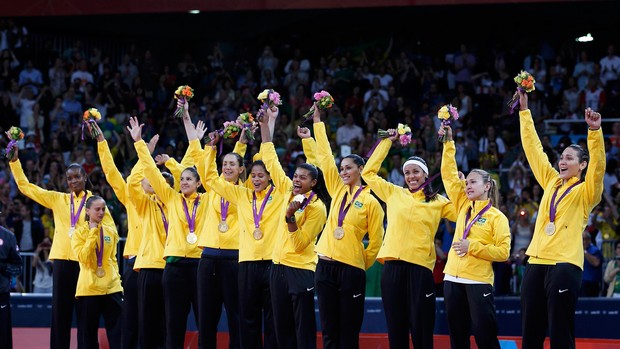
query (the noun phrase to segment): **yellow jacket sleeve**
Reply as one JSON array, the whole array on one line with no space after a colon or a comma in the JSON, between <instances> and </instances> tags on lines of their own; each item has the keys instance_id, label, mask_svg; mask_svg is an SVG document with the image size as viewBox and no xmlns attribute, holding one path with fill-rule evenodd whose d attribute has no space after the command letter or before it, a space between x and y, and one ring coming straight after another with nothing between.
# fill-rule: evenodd
<instances>
[{"instance_id":1,"label":"yellow jacket sleeve","mask_svg":"<svg viewBox=\"0 0 620 349\"><path fill-rule=\"evenodd\" d=\"M306 162L313 165L318 166L317 151L317 145L315 140L311 137L310 138L306 138L302 139L302 146L304 154L306 157Z\"/></svg>"},{"instance_id":2,"label":"yellow jacket sleeve","mask_svg":"<svg viewBox=\"0 0 620 349\"><path fill-rule=\"evenodd\" d=\"M99 226L95 228L89 228L86 224L83 228L76 232L71 240L71 245L75 255L79 262L93 268L96 267L96 248L99 242Z\"/></svg>"},{"instance_id":3,"label":"yellow jacket sleeve","mask_svg":"<svg viewBox=\"0 0 620 349\"><path fill-rule=\"evenodd\" d=\"M206 156L198 159L195 159L201 180L203 185L211 189L226 200L236 205L244 196L246 188L229 183L219 176L215 159L215 151L210 152L206 151Z\"/></svg>"},{"instance_id":4,"label":"yellow jacket sleeve","mask_svg":"<svg viewBox=\"0 0 620 349\"><path fill-rule=\"evenodd\" d=\"M448 141L443 144L443 151L441 163L441 177L448 197L455 206L457 210L465 204L468 199L465 193L465 181L459 179L457 166L455 158L456 149L455 146L454 141Z\"/></svg>"},{"instance_id":5,"label":"yellow jacket sleeve","mask_svg":"<svg viewBox=\"0 0 620 349\"><path fill-rule=\"evenodd\" d=\"M261 151L263 154L263 161L266 167L277 190L283 193L288 192L290 193L292 186L292 181L285 173L280 163L273 143L269 142L267 143L261 143Z\"/></svg>"},{"instance_id":6,"label":"yellow jacket sleeve","mask_svg":"<svg viewBox=\"0 0 620 349\"><path fill-rule=\"evenodd\" d=\"M63 194L58 192L45 190L29 182L23 171L20 160L17 160L9 163L13 176L18 188L22 194L47 208L53 209L54 203L59 200L63 200Z\"/></svg>"},{"instance_id":7,"label":"yellow jacket sleeve","mask_svg":"<svg viewBox=\"0 0 620 349\"><path fill-rule=\"evenodd\" d=\"M386 202L397 187L393 184L380 177L378 174L382 163L387 155L391 146L392 141L386 138L381 141L375 149L365 166L362 172L362 176L363 178L371 189L382 201Z\"/></svg>"},{"instance_id":8,"label":"yellow jacket sleeve","mask_svg":"<svg viewBox=\"0 0 620 349\"><path fill-rule=\"evenodd\" d=\"M344 185L340 177L326 132L324 122L320 122L318 123L314 123L314 133L316 138L317 148L317 158L319 162L319 166L323 172L324 177L327 189L330 195L333 195L340 187Z\"/></svg>"},{"instance_id":9,"label":"yellow jacket sleeve","mask_svg":"<svg viewBox=\"0 0 620 349\"><path fill-rule=\"evenodd\" d=\"M127 189L126 183L122 175L115 164L106 139L97 143L99 156L102 168L106 179L121 203L125 206L128 204Z\"/></svg>"},{"instance_id":10,"label":"yellow jacket sleeve","mask_svg":"<svg viewBox=\"0 0 620 349\"><path fill-rule=\"evenodd\" d=\"M600 202L604 188L604 177L606 166L606 159L603 133L600 127L598 130L589 130L588 133L587 144L590 157L587 170L585 177L585 204L591 209Z\"/></svg>"},{"instance_id":11,"label":"yellow jacket sleeve","mask_svg":"<svg viewBox=\"0 0 620 349\"><path fill-rule=\"evenodd\" d=\"M176 191L172 188L169 185L161 174L148 150L146 143L142 140L134 143L136 151L144 169L144 175L148 180L157 195L162 201L166 203L175 198ZM178 181L175 177L175 183Z\"/></svg>"},{"instance_id":12,"label":"yellow jacket sleeve","mask_svg":"<svg viewBox=\"0 0 620 349\"><path fill-rule=\"evenodd\" d=\"M247 144L237 141L233 150L233 153L235 153L241 156L242 157L244 157L247 150ZM207 147L206 145L205 147Z\"/></svg>"},{"instance_id":13,"label":"yellow jacket sleeve","mask_svg":"<svg viewBox=\"0 0 620 349\"><path fill-rule=\"evenodd\" d=\"M374 264L383 240L384 228L384 216L385 214L379 202L373 196L371 201L369 199L369 208L367 217L368 223L368 231L369 241L365 251L365 265L366 269L370 268Z\"/></svg>"},{"instance_id":14,"label":"yellow jacket sleeve","mask_svg":"<svg viewBox=\"0 0 620 349\"><path fill-rule=\"evenodd\" d=\"M534 176L542 188L546 188L549 183L557 178L558 173L553 167L544 151L541 143L535 129L530 109L519 111L521 139L524 152Z\"/></svg>"},{"instance_id":15,"label":"yellow jacket sleeve","mask_svg":"<svg viewBox=\"0 0 620 349\"><path fill-rule=\"evenodd\" d=\"M298 225L298 229L294 232L289 232L294 248L296 252L301 252L311 243L315 243L318 235L322 230L326 221L327 212L324 204L319 198L315 202L308 205L305 210L303 224Z\"/></svg>"},{"instance_id":16,"label":"yellow jacket sleeve","mask_svg":"<svg viewBox=\"0 0 620 349\"><path fill-rule=\"evenodd\" d=\"M168 170L173 177L174 179L174 189L177 191L181 190L180 189L180 178L182 171L186 168L175 159L171 157L166 161L164 165Z\"/></svg>"},{"instance_id":17,"label":"yellow jacket sleeve","mask_svg":"<svg viewBox=\"0 0 620 349\"><path fill-rule=\"evenodd\" d=\"M502 262L507 260L509 256L511 240L510 230L508 220L504 214L498 214L493 217L495 221L492 225L494 230L493 238L494 238L493 244L484 244L477 240L470 240L470 243L468 251L471 255L492 262Z\"/></svg>"}]
</instances>

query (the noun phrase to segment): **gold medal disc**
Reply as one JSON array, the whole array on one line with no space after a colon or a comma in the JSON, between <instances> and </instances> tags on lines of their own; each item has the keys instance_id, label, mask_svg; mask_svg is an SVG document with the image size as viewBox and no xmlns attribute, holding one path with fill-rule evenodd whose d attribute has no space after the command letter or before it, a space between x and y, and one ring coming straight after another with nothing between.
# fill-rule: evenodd
<instances>
[{"instance_id":1,"label":"gold medal disc","mask_svg":"<svg viewBox=\"0 0 620 349\"><path fill-rule=\"evenodd\" d=\"M103 278L105 275L105 270L101 267L97 267L96 272L96 276L99 278Z\"/></svg>"},{"instance_id":2,"label":"gold medal disc","mask_svg":"<svg viewBox=\"0 0 620 349\"><path fill-rule=\"evenodd\" d=\"M253 233L253 236L255 240L261 240L263 236L263 234L260 228L256 228Z\"/></svg>"},{"instance_id":3,"label":"gold medal disc","mask_svg":"<svg viewBox=\"0 0 620 349\"><path fill-rule=\"evenodd\" d=\"M334 236L337 240L341 240L344 237L345 233L344 229L341 227L337 227L334 231Z\"/></svg>"},{"instance_id":4,"label":"gold medal disc","mask_svg":"<svg viewBox=\"0 0 620 349\"><path fill-rule=\"evenodd\" d=\"M197 241L197 235L194 233L189 233L186 238L187 242L190 244L195 244Z\"/></svg>"}]
</instances>

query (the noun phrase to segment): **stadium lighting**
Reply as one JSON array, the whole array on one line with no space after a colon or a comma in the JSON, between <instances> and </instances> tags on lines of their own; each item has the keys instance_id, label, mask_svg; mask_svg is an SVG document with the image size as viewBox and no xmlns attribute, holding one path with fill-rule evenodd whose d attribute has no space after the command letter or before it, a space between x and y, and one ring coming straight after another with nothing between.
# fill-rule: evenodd
<instances>
[{"instance_id":1,"label":"stadium lighting","mask_svg":"<svg viewBox=\"0 0 620 349\"><path fill-rule=\"evenodd\" d=\"M191 14L199 14L200 12L200 10L189 10L188 13Z\"/></svg>"},{"instance_id":2,"label":"stadium lighting","mask_svg":"<svg viewBox=\"0 0 620 349\"><path fill-rule=\"evenodd\" d=\"M590 42L594 40L594 39L590 33L586 34L588 35L582 36L581 36L577 38L576 39L577 42Z\"/></svg>"}]
</instances>

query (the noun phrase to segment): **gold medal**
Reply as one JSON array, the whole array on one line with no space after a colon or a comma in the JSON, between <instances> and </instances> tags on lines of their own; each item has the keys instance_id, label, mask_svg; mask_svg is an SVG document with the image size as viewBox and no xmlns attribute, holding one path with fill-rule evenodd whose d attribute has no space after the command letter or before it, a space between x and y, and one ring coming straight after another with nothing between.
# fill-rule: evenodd
<instances>
[{"instance_id":1,"label":"gold medal","mask_svg":"<svg viewBox=\"0 0 620 349\"><path fill-rule=\"evenodd\" d=\"M105 269L104 271L103 267L99 266L98 268L97 266L96 272L97 273L95 273L98 278L103 278L105 275Z\"/></svg>"},{"instance_id":2,"label":"gold medal","mask_svg":"<svg viewBox=\"0 0 620 349\"><path fill-rule=\"evenodd\" d=\"M186 239L189 244L195 244L197 241L197 237L195 233L190 232L187 236Z\"/></svg>"},{"instance_id":3,"label":"gold medal","mask_svg":"<svg viewBox=\"0 0 620 349\"><path fill-rule=\"evenodd\" d=\"M344 237L345 233L344 229L343 228L339 226L334 231L334 236L337 240L341 240Z\"/></svg>"},{"instance_id":4,"label":"gold medal","mask_svg":"<svg viewBox=\"0 0 620 349\"><path fill-rule=\"evenodd\" d=\"M218 226L218 230L222 233L223 233L227 232L229 228L227 222L225 221L221 221Z\"/></svg>"},{"instance_id":5,"label":"gold medal","mask_svg":"<svg viewBox=\"0 0 620 349\"><path fill-rule=\"evenodd\" d=\"M255 240L261 240L263 236L263 234L260 228L256 228L253 233L253 236Z\"/></svg>"},{"instance_id":6,"label":"gold medal","mask_svg":"<svg viewBox=\"0 0 620 349\"><path fill-rule=\"evenodd\" d=\"M545 233L549 236L553 235L555 232L555 226L554 222L549 222L545 227Z\"/></svg>"},{"instance_id":7,"label":"gold medal","mask_svg":"<svg viewBox=\"0 0 620 349\"><path fill-rule=\"evenodd\" d=\"M69 238L72 238L72 234L73 235L75 231L75 227L71 227L69 230L69 234L68 232Z\"/></svg>"}]
</instances>

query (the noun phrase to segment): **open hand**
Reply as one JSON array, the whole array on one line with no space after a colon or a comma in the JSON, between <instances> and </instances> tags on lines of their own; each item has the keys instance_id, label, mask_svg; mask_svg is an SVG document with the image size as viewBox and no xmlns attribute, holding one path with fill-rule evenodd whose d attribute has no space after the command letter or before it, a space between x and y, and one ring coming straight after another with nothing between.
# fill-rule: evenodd
<instances>
[{"instance_id":1,"label":"open hand","mask_svg":"<svg viewBox=\"0 0 620 349\"><path fill-rule=\"evenodd\" d=\"M208 128L207 127L205 123L201 120L199 120L196 125L196 131L197 137L199 140L203 138Z\"/></svg>"},{"instance_id":2,"label":"open hand","mask_svg":"<svg viewBox=\"0 0 620 349\"><path fill-rule=\"evenodd\" d=\"M126 126L134 142L139 142L142 138L141 131L144 124L139 124L138 118L134 116L129 119L130 126Z\"/></svg>"}]
</instances>

